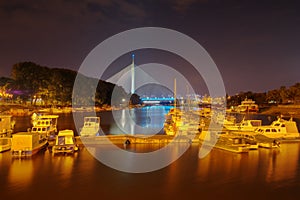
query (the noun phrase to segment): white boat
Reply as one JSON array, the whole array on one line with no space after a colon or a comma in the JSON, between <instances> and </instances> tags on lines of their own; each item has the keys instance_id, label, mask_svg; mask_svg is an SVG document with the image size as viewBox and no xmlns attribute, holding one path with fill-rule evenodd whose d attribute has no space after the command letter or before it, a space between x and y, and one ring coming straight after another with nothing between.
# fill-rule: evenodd
<instances>
[{"instance_id":1,"label":"white boat","mask_svg":"<svg viewBox=\"0 0 300 200\"><path fill-rule=\"evenodd\" d=\"M298 140L300 139L298 129L295 121L292 120L292 118L289 120L285 120L281 118L277 120L273 121L271 125L266 125L260 126L255 129L255 131L237 131L231 132L234 134L245 137L245 138L249 137L253 137L255 138L257 142L259 147L268 148L278 148L281 146L279 145L281 141L289 141Z\"/></svg>"},{"instance_id":2,"label":"white boat","mask_svg":"<svg viewBox=\"0 0 300 200\"><path fill-rule=\"evenodd\" d=\"M55 144L52 148L52 152L53 154L60 153L73 153L78 150L74 136L74 134L73 130L62 130L61 132L60 130L56 138Z\"/></svg>"},{"instance_id":3,"label":"white boat","mask_svg":"<svg viewBox=\"0 0 300 200\"><path fill-rule=\"evenodd\" d=\"M227 130L232 131L255 131L255 129L256 129L262 125L262 120L247 120L243 119L240 123L228 124L230 123L224 123L224 126Z\"/></svg>"},{"instance_id":4,"label":"white boat","mask_svg":"<svg viewBox=\"0 0 300 200\"><path fill-rule=\"evenodd\" d=\"M259 135L263 135L269 138L278 139L299 139L299 134L296 122L291 118L289 119L291 120L287 120L280 118L276 119L278 120L273 121L271 125L266 126L262 126L258 127L255 131L255 134Z\"/></svg>"},{"instance_id":5,"label":"white boat","mask_svg":"<svg viewBox=\"0 0 300 200\"><path fill-rule=\"evenodd\" d=\"M33 127L31 128L31 132L33 133L37 133L51 140L51 138L52 140L57 132L57 120L59 116L57 115L35 115L35 112L32 117L32 121Z\"/></svg>"},{"instance_id":6,"label":"white boat","mask_svg":"<svg viewBox=\"0 0 300 200\"><path fill-rule=\"evenodd\" d=\"M31 156L35 154L48 145L48 143L46 139L40 135L36 133L26 132L20 132L12 135L12 144L11 149L13 157L14 156L20 157L24 157Z\"/></svg>"},{"instance_id":7,"label":"white boat","mask_svg":"<svg viewBox=\"0 0 300 200\"><path fill-rule=\"evenodd\" d=\"M11 138L7 137L3 137L1 138L0 139L0 152L3 152L11 149Z\"/></svg>"},{"instance_id":8,"label":"white boat","mask_svg":"<svg viewBox=\"0 0 300 200\"><path fill-rule=\"evenodd\" d=\"M13 117L10 115L0 115L0 137L11 137L11 135L13 131L15 123L16 122L11 119Z\"/></svg>"},{"instance_id":9,"label":"white boat","mask_svg":"<svg viewBox=\"0 0 300 200\"><path fill-rule=\"evenodd\" d=\"M259 110L258 105L254 103L256 102L251 99L244 99L246 100L242 101L240 105L238 105L237 110L239 112L258 112Z\"/></svg>"},{"instance_id":10,"label":"white boat","mask_svg":"<svg viewBox=\"0 0 300 200\"><path fill-rule=\"evenodd\" d=\"M257 149L257 144L255 140L251 141L251 142L244 137L228 133L229 132L220 132L216 133L212 131L204 131L200 134L199 138L200 142L204 145L212 146L212 147L232 152L237 153L245 153L249 152L249 150L253 149ZM214 145L209 142L214 138L215 142L216 141Z\"/></svg>"},{"instance_id":11,"label":"white boat","mask_svg":"<svg viewBox=\"0 0 300 200\"><path fill-rule=\"evenodd\" d=\"M95 136L99 134L100 124L100 117L85 117L84 120L84 124L80 131L80 136L84 137L87 136Z\"/></svg>"}]
</instances>

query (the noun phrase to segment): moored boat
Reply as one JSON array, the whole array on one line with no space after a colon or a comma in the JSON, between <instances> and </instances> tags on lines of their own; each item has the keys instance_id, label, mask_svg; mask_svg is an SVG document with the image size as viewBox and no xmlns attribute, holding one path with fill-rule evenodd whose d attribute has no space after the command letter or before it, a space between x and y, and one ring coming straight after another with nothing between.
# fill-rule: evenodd
<instances>
[{"instance_id":1,"label":"moored boat","mask_svg":"<svg viewBox=\"0 0 300 200\"><path fill-rule=\"evenodd\" d=\"M0 152L2 152L7 151L11 149L11 138L5 137L1 137L0 140Z\"/></svg>"},{"instance_id":2,"label":"moored boat","mask_svg":"<svg viewBox=\"0 0 300 200\"><path fill-rule=\"evenodd\" d=\"M85 117L84 120L84 124L80 131L80 136L84 137L87 136L95 136L99 134L100 124L100 117Z\"/></svg>"},{"instance_id":3,"label":"moored boat","mask_svg":"<svg viewBox=\"0 0 300 200\"><path fill-rule=\"evenodd\" d=\"M180 135L198 135L201 129L201 125L200 120L198 115L192 112L186 111L182 111L178 109L174 110L173 110L166 115L166 119L164 123L164 132L168 135L173 135L171 136Z\"/></svg>"},{"instance_id":4,"label":"moored boat","mask_svg":"<svg viewBox=\"0 0 300 200\"><path fill-rule=\"evenodd\" d=\"M254 137L258 143L259 147L270 148L279 148L280 146L279 144L282 142L295 141L299 141L300 138L297 126L295 121L293 121L291 117L290 120L286 120L281 118L276 119L278 120L273 121L271 125L265 125L259 126L254 130L256 131L233 131L232 134L234 134L245 137Z\"/></svg>"},{"instance_id":5,"label":"moored boat","mask_svg":"<svg viewBox=\"0 0 300 200\"><path fill-rule=\"evenodd\" d=\"M259 110L259 108L257 104L251 99L244 99L246 100L242 101L240 105L238 105L237 110L239 112L244 112L242 113L249 112L258 112Z\"/></svg>"},{"instance_id":6,"label":"moored boat","mask_svg":"<svg viewBox=\"0 0 300 200\"><path fill-rule=\"evenodd\" d=\"M224 126L227 130L232 131L255 131L255 129L256 129L262 125L262 121L260 120L247 120L243 119L240 123L229 124L227 123L225 124L224 122Z\"/></svg>"},{"instance_id":7,"label":"moored boat","mask_svg":"<svg viewBox=\"0 0 300 200\"><path fill-rule=\"evenodd\" d=\"M12 120L12 116L10 115L2 115L1 113L0 118L0 137L11 137L11 135L13 131L15 125L15 121Z\"/></svg>"},{"instance_id":8,"label":"moored boat","mask_svg":"<svg viewBox=\"0 0 300 200\"><path fill-rule=\"evenodd\" d=\"M205 145L209 145L215 148L216 148L236 153L245 153L249 152L249 150L253 149L257 149L257 144L254 140L250 142L244 137L228 133L229 132L218 132L208 131L204 131L200 134L199 138L200 142ZM211 140L212 141L216 141L215 144L212 144Z\"/></svg>"},{"instance_id":9,"label":"moored boat","mask_svg":"<svg viewBox=\"0 0 300 200\"><path fill-rule=\"evenodd\" d=\"M273 121L271 125L266 126L262 126L258 127L255 131L255 134L260 135L266 136L266 137L274 139L299 139L299 134L297 126L295 120L294 122L292 118L289 119L291 120L287 120L280 118L276 119L278 120Z\"/></svg>"},{"instance_id":10,"label":"moored boat","mask_svg":"<svg viewBox=\"0 0 300 200\"><path fill-rule=\"evenodd\" d=\"M31 128L31 132L34 133L35 133L45 136L43 137L48 137L49 140L53 140L55 135L57 132L57 120L59 116L57 115L37 115L34 113L32 117L32 121L33 127Z\"/></svg>"},{"instance_id":11,"label":"moored boat","mask_svg":"<svg viewBox=\"0 0 300 200\"><path fill-rule=\"evenodd\" d=\"M22 157L32 156L48 145L48 141L46 140L47 139L36 133L26 132L20 132L12 135L12 144L11 148L12 154L13 156Z\"/></svg>"},{"instance_id":12,"label":"moored boat","mask_svg":"<svg viewBox=\"0 0 300 200\"><path fill-rule=\"evenodd\" d=\"M61 130L63 131L59 131L58 135L57 135L55 144L52 148L52 152L53 154L62 153L73 153L78 150L78 148L74 137L74 133L73 130Z\"/></svg>"}]
</instances>

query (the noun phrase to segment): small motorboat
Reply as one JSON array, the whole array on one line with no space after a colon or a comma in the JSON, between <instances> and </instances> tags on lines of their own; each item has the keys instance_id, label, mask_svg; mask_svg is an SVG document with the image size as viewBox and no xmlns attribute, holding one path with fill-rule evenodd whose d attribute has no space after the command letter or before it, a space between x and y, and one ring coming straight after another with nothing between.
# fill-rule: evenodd
<instances>
[{"instance_id":1,"label":"small motorboat","mask_svg":"<svg viewBox=\"0 0 300 200\"><path fill-rule=\"evenodd\" d=\"M77 151L78 149L78 147L76 143L73 130L67 130L69 129L60 131L59 132L56 138L55 144L52 148L52 152L53 154L62 153L73 153Z\"/></svg>"}]
</instances>

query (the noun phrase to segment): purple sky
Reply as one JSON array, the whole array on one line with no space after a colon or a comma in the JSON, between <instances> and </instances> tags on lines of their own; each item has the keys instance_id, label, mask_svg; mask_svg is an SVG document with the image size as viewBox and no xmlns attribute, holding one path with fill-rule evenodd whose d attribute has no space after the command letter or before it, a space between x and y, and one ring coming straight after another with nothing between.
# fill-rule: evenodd
<instances>
[{"instance_id":1,"label":"purple sky","mask_svg":"<svg viewBox=\"0 0 300 200\"><path fill-rule=\"evenodd\" d=\"M0 66L0 76L10 76L11 66L15 63L23 61L32 61L44 66L64 68L77 70L86 56L94 47L107 38L122 31L138 27L151 26L170 28L181 32L191 37L200 43L208 52L217 65L223 77L227 93L232 94L242 91L264 92L268 90L277 88L282 85L289 86L300 81L300 3L296 1L274 0L181 0L164 0L160 1L148 0L89 0L82 1L68 0L38 1L30 0L26 1L2 0L0 4ZM136 57L137 64L155 60L163 62L163 58L156 58L156 54L150 54L151 59L145 55ZM130 58L124 64L123 68L130 62Z\"/></svg>"}]
</instances>

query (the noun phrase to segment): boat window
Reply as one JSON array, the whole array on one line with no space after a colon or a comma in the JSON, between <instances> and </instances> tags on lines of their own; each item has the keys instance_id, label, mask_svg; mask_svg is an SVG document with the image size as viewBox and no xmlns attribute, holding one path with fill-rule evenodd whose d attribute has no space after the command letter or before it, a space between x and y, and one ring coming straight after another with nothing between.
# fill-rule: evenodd
<instances>
[{"instance_id":1,"label":"boat window","mask_svg":"<svg viewBox=\"0 0 300 200\"><path fill-rule=\"evenodd\" d=\"M43 133L45 130L46 132L46 128L42 128Z\"/></svg>"},{"instance_id":2,"label":"boat window","mask_svg":"<svg viewBox=\"0 0 300 200\"><path fill-rule=\"evenodd\" d=\"M276 129L272 129L272 132L277 132L277 130Z\"/></svg>"},{"instance_id":3,"label":"boat window","mask_svg":"<svg viewBox=\"0 0 300 200\"><path fill-rule=\"evenodd\" d=\"M9 144L9 143L8 139L0 139L0 145L5 145Z\"/></svg>"},{"instance_id":4,"label":"boat window","mask_svg":"<svg viewBox=\"0 0 300 200\"><path fill-rule=\"evenodd\" d=\"M281 124L278 123L274 124L274 126L281 126L279 125Z\"/></svg>"},{"instance_id":5,"label":"boat window","mask_svg":"<svg viewBox=\"0 0 300 200\"><path fill-rule=\"evenodd\" d=\"M285 127L285 124L282 124L281 127Z\"/></svg>"},{"instance_id":6,"label":"boat window","mask_svg":"<svg viewBox=\"0 0 300 200\"><path fill-rule=\"evenodd\" d=\"M261 131L261 129L255 129L257 130L255 131L260 133Z\"/></svg>"},{"instance_id":7,"label":"boat window","mask_svg":"<svg viewBox=\"0 0 300 200\"><path fill-rule=\"evenodd\" d=\"M65 143L65 137L63 136L58 136L58 139L57 144L60 145L64 145Z\"/></svg>"},{"instance_id":8,"label":"boat window","mask_svg":"<svg viewBox=\"0 0 300 200\"><path fill-rule=\"evenodd\" d=\"M266 129L266 132L270 132L270 129Z\"/></svg>"}]
</instances>

